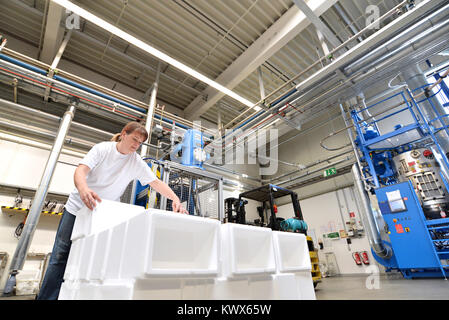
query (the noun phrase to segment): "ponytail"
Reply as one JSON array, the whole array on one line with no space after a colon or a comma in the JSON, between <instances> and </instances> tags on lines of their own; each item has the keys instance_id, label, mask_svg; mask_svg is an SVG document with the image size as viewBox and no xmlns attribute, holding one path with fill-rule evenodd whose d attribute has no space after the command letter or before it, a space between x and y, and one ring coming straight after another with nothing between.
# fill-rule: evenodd
<instances>
[{"instance_id":1,"label":"ponytail","mask_svg":"<svg viewBox=\"0 0 449 320\"><path fill-rule=\"evenodd\" d=\"M121 139L121 133L116 133L118 134L114 134L110 141L119 142Z\"/></svg>"}]
</instances>

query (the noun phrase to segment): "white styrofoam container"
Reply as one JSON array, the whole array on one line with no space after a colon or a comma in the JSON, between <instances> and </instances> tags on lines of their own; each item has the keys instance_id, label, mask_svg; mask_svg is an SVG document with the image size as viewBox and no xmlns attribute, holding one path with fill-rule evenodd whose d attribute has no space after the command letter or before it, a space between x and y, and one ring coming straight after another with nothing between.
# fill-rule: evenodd
<instances>
[{"instance_id":1,"label":"white styrofoam container","mask_svg":"<svg viewBox=\"0 0 449 320\"><path fill-rule=\"evenodd\" d=\"M272 276L273 278L276 298L280 300L301 300L301 293L298 287L295 274L291 273L279 273L281 274L276 274Z\"/></svg>"},{"instance_id":2,"label":"white styrofoam container","mask_svg":"<svg viewBox=\"0 0 449 320\"><path fill-rule=\"evenodd\" d=\"M231 223L221 224L221 276L230 278L245 275L270 274L276 272L276 266L273 241L272 238L272 230L268 228Z\"/></svg>"},{"instance_id":3,"label":"white styrofoam container","mask_svg":"<svg viewBox=\"0 0 449 320\"><path fill-rule=\"evenodd\" d=\"M131 279L127 279L125 280L110 280L102 282L95 281L85 282L86 283L81 282L79 292L75 299L80 300L131 300L133 296L134 284L135 280Z\"/></svg>"},{"instance_id":4,"label":"white styrofoam container","mask_svg":"<svg viewBox=\"0 0 449 320\"><path fill-rule=\"evenodd\" d=\"M106 230L125 221L134 216L144 211L145 207L103 199L102 201L97 203L96 207L92 210L84 206L76 213L76 217L71 237L71 241L80 238Z\"/></svg>"},{"instance_id":5,"label":"white styrofoam container","mask_svg":"<svg viewBox=\"0 0 449 320\"><path fill-rule=\"evenodd\" d=\"M307 239L304 234L278 231L273 231L273 238L276 260L277 272L311 271L311 261L307 243Z\"/></svg>"},{"instance_id":6,"label":"white styrofoam container","mask_svg":"<svg viewBox=\"0 0 449 320\"><path fill-rule=\"evenodd\" d=\"M88 280L100 280L104 279L106 268L106 259L108 255L111 245L110 244L111 239L112 229L108 229L100 232L96 235L95 247L93 249L94 254L92 255L91 260L90 267L87 273L86 278Z\"/></svg>"},{"instance_id":7,"label":"white styrofoam container","mask_svg":"<svg viewBox=\"0 0 449 320\"><path fill-rule=\"evenodd\" d=\"M132 299L135 300L182 300L183 280L181 279L168 279L136 279L133 290Z\"/></svg>"},{"instance_id":8,"label":"white styrofoam container","mask_svg":"<svg viewBox=\"0 0 449 320\"><path fill-rule=\"evenodd\" d=\"M60 291L59 293L58 300L74 300L76 297L78 293L79 289L79 282L77 281L65 280L61 285Z\"/></svg>"},{"instance_id":9,"label":"white styrofoam container","mask_svg":"<svg viewBox=\"0 0 449 320\"><path fill-rule=\"evenodd\" d=\"M71 246L66 266L64 276L64 280L74 280L78 279L80 263L80 258L82 254L84 247L84 238L78 238L80 239L73 240Z\"/></svg>"},{"instance_id":10,"label":"white styrofoam container","mask_svg":"<svg viewBox=\"0 0 449 320\"><path fill-rule=\"evenodd\" d=\"M316 300L315 290L314 288L312 276L311 272L307 271L304 271L300 272L296 272L294 273L297 286L298 289L302 300Z\"/></svg>"},{"instance_id":11,"label":"white styrofoam container","mask_svg":"<svg viewBox=\"0 0 449 320\"><path fill-rule=\"evenodd\" d=\"M233 278L216 278L212 290L212 300L246 300L250 299L250 289L247 277L235 277Z\"/></svg>"},{"instance_id":12,"label":"white styrofoam container","mask_svg":"<svg viewBox=\"0 0 449 320\"><path fill-rule=\"evenodd\" d=\"M123 257L124 249L124 244L127 232L127 226L128 222L126 221L115 226L111 228L110 233L109 242L107 251L105 255L104 263L100 273L101 280L112 279L120 279L120 270ZM141 257L141 253L132 249L132 253L137 257ZM95 273L98 270L91 270Z\"/></svg>"},{"instance_id":13,"label":"white styrofoam container","mask_svg":"<svg viewBox=\"0 0 449 320\"><path fill-rule=\"evenodd\" d=\"M182 300L211 300L213 297L213 287L215 283L214 279L195 279L189 278L184 280L182 291Z\"/></svg>"},{"instance_id":14,"label":"white styrofoam container","mask_svg":"<svg viewBox=\"0 0 449 320\"><path fill-rule=\"evenodd\" d=\"M72 242L78 239L80 239L90 234L92 219L91 214L92 216L92 211L84 205L76 214L74 225L72 231L71 238Z\"/></svg>"},{"instance_id":15,"label":"white styrofoam container","mask_svg":"<svg viewBox=\"0 0 449 320\"><path fill-rule=\"evenodd\" d=\"M79 267L77 279L84 280L88 280L88 274L91 268L93 258L95 254L95 250L97 238L97 234L92 234L82 239L84 244L83 249L80 255L79 262Z\"/></svg>"},{"instance_id":16,"label":"white styrofoam container","mask_svg":"<svg viewBox=\"0 0 449 320\"><path fill-rule=\"evenodd\" d=\"M273 279L273 275L263 275L261 276L252 276L248 277L249 293L249 299L254 300L273 300L277 299L275 283Z\"/></svg>"},{"instance_id":17,"label":"white styrofoam container","mask_svg":"<svg viewBox=\"0 0 449 320\"><path fill-rule=\"evenodd\" d=\"M121 278L178 277L215 277L218 273L218 263L220 228L220 222L216 220L159 210L150 209L128 220L128 228L125 243L123 262L120 275Z\"/></svg>"}]
</instances>

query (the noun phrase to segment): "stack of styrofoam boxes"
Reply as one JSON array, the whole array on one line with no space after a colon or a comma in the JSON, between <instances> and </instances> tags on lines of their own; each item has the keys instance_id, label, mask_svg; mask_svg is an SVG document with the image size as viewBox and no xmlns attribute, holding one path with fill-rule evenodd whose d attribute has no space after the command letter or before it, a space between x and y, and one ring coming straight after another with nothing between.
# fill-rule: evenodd
<instances>
[{"instance_id":1,"label":"stack of styrofoam boxes","mask_svg":"<svg viewBox=\"0 0 449 320\"><path fill-rule=\"evenodd\" d=\"M261 300L278 299L315 299L311 270L311 263L306 238L303 234L273 231L267 228L230 223L222 224L216 220L152 209L146 210L141 207L104 200L93 212L85 209L78 212L72 236L72 246L59 299L182 299L195 300L218 299L222 300L253 299Z\"/></svg>"},{"instance_id":2,"label":"stack of styrofoam boxes","mask_svg":"<svg viewBox=\"0 0 449 320\"><path fill-rule=\"evenodd\" d=\"M276 272L276 265L274 247L272 236L272 230L267 228L230 223L221 225L221 250L222 248L220 277L215 280L212 298L222 300L257 299L262 300L277 299L276 289L271 275Z\"/></svg>"},{"instance_id":3,"label":"stack of styrofoam boxes","mask_svg":"<svg viewBox=\"0 0 449 320\"><path fill-rule=\"evenodd\" d=\"M85 207L77 212L71 238L72 243L64 276L64 281L61 287L59 298L60 300L73 299L94 299L101 298L102 294L99 289L103 282L106 269L106 259L109 258L113 264L120 263L121 257L110 256L111 246L116 246L122 244L124 240L117 237L120 235L113 231L116 227L131 218L145 211L144 207L127 204L103 199L101 202L97 203L96 208L92 211ZM130 287L130 281L119 281L115 279L117 281L106 281L110 286L113 282L116 285L128 288ZM116 299L123 299L126 297L125 290L116 290L122 293L122 297L117 297Z\"/></svg>"},{"instance_id":4,"label":"stack of styrofoam boxes","mask_svg":"<svg viewBox=\"0 0 449 320\"><path fill-rule=\"evenodd\" d=\"M284 300L291 299L312 300L316 300L311 271L311 261L306 237L304 234L287 232L273 231L273 237L275 249L276 263L276 273L273 277L278 294L278 298Z\"/></svg>"},{"instance_id":5,"label":"stack of styrofoam boxes","mask_svg":"<svg viewBox=\"0 0 449 320\"><path fill-rule=\"evenodd\" d=\"M66 270L65 281L61 288L60 299L209 299L213 281L218 273L219 237L220 221L153 209L142 211L142 206L130 210L131 206L110 202L107 207L98 207L92 214L92 233L74 239ZM114 226L102 224L101 228L97 227L109 212L119 212L118 207L127 212L121 212L123 221L113 218Z\"/></svg>"}]
</instances>

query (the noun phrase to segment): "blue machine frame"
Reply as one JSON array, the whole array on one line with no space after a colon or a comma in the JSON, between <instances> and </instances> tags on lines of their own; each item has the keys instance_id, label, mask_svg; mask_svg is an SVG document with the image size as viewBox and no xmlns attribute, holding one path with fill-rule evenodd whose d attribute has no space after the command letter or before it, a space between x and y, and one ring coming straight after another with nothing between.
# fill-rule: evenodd
<instances>
[{"instance_id":1,"label":"blue machine frame","mask_svg":"<svg viewBox=\"0 0 449 320\"><path fill-rule=\"evenodd\" d=\"M442 165L449 169L449 160L435 136L439 131L444 130L449 134L449 128L441 120L449 115L440 115L430 99L443 89L432 95L427 94L425 98L416 102L412 93L418 91L424 90L430 85L426 85L411 91L407 89L389 97L377 103L360 110L351 110L351 116L357 133L356 144L362 154L361 161L366 163L366 167L362 168L366 180L371 186L371 192L376 195L381 212L385 222L390 242L384 241L386 245L392 248L393 256L388 259L381 258L372 250L373 255L378 262L386 267L386 271L399 270L405 278L428 277L446 277L449 266L445 260L449 262L449 236L449 218L426 220L422 207L411 181L400 183L394 170L391 166L392 151L399 153L408 151L426 141L434 145L441 156ZM378 119L368 122L363 119L362 113L388 100L401 98L405 106ZM409 113L412 122L404 126L398 124L393 131L380 134L379 122L402 113ZM433 119L426 119L419 105L425 101L430 103L437 117ZM449 192L449 182L441 175L446 191ZM436 128L435 124L439 121L443 126ZM440 234L446 234L443 238ZM405 94L409 96L408 101Z\"/></svg>"}]
</instances>

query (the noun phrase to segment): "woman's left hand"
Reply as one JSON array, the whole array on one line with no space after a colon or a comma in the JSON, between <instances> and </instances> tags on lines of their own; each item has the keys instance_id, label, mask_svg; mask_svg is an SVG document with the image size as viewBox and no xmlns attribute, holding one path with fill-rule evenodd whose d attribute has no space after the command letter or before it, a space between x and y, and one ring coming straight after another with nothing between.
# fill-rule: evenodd
<instances>
[{"instance_id":1,"label":"woman's left hand","mask_svg":"<svg viewBox=\"0 0 449 320\"><path fill-rule=\"evenodd\" d=\"M188 214L188 212L181 204L179 198L173 200L172 207L174 212L180 212L178 213Z\"/></svg>"}]
</instances>

